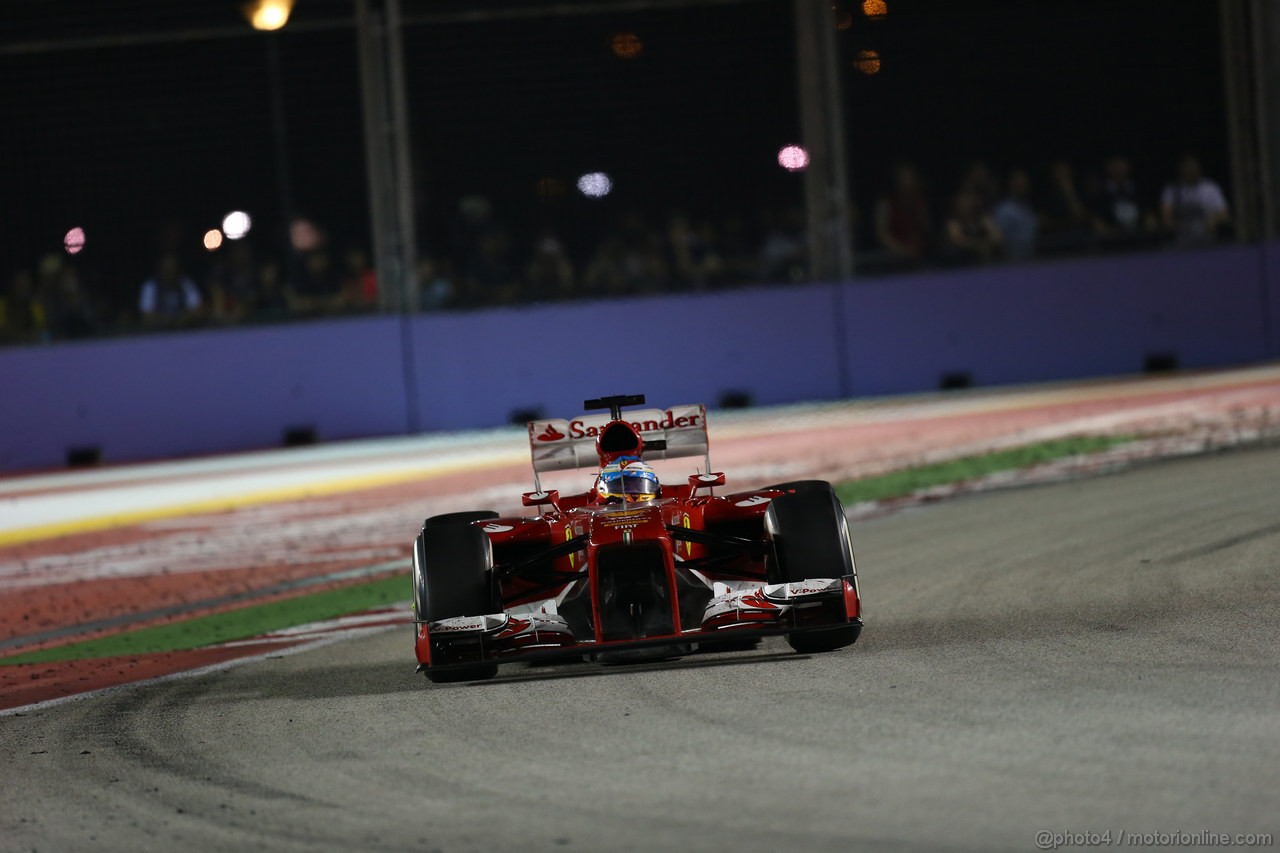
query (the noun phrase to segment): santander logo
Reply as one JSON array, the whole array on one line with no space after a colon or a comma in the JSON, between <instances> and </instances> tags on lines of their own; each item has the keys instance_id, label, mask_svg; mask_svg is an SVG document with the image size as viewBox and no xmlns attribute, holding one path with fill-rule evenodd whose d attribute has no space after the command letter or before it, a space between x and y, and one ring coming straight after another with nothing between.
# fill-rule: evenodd
<instances>
[{"instance_id":1,"label":"santander logo","mask_svg":"<svg viewBox=\"0 0 1280 853\"><path fill-rule=\"evenodd\" d=\"M694 428L702 425L702 419L700 415L675 416L672 410L665 410L665 417L661 420L630 421L631 425L639 433L663 430L676 430ZM576 419L569 422L570 435L575 439L598 436L603 427L586 424L582 419Z\"/></svg>"},{"instance_id":2,"label":"santander logo","mask_svg":"<svg viewBox=\"0 0 1280 853\"><path fill-rule=\"evenodd\" d=\"M548 423L543 431L537 437L537 441L549 442L562 440L566 435L556 430L553 424Z\"/></svg>"},{"instance_id":3,"label":"santander logo","mask_svg":"<svg viewBox=\"0 0 1280 853\"><path fill-rule=\"evenodd\" d=\"M608 423L605 416L585 416L568 421L549 421L533 422L531 435L534 441L548 443L597 437ZM646 419L629 421L630 425L639 433L696 429L705 429L705 423L700 408L690 406L650 413L638 412L633 414ZM562 424L567 428L562 431L558 426Z\"/></svg>"}]
</instances>

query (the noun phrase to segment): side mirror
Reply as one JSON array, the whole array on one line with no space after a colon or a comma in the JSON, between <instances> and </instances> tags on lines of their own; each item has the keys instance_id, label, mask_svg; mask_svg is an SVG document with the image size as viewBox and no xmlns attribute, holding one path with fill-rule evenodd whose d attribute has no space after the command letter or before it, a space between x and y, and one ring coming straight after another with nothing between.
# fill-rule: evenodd
<instances>
[{"instance_id":1,"label":"side mirror","mask_svg":"<svg viewBox=\"0 0 1280 853\"><path fill-rule=\"evenodd\" d=\"M559 494L558 490L549 490L545 491L537 491L522 494L522 505L528 507L537 507L548 505L558 508Z\"/></svg>"},{"instance_id":2,"label":"side mirror","mask_svg":"<svg viewBox=\"0 0 1280 853\"><path fill-rule=\"evenodd\" d=\"M724 473L708 473L706 474L697 474L689 476L689 482L691 493L696 491L701 488L709 488L726 485L726 478Z\"/></svg>"}]
</instances>

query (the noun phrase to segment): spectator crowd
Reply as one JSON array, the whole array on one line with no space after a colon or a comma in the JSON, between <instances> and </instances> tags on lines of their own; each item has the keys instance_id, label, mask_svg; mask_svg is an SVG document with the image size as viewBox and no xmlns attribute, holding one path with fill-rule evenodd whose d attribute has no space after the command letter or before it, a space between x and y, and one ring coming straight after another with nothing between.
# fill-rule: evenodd
<instances>
[{"instance_id":1,"label":"spectator crowd","mask_svg":"<svg viewBox=\"0 0 1280 853\"><path fill-rule=\"evenodd\" d=\"M1195 156L1182 157L1173 176L1157 194L1140 188L1128 158L1114 155L1096 170L1080 172L1067 160L1051 163L1041 174L1016 166L998 177L985 162L968 163L945 195L937 195L919 168L904 162L889 171L887 185L853 225L860 272L871 273L1025 260L1039 257L1170 244L1193 247L1218 240L1229 223L1228 205L1219 184L1205 177ZM628 211L604 235L579 243L549 227L520 237L503 225L488 199L474 194L460 200L454 219L434 245L423 247L418 266L419 310L443 310L508 304L708 290L758 283L798 282L809 278L803 215L799 210L764 210L752 216L698 217L674 211L659 221ZM378 310L379 281L363 248L338 249L315 226L300 222L292 226L291 249L268 256L247 239L227 242L197 269L178 251L161 252L151 271L126 298L103 289L83 257L51 252L30 268L12 271L0 298L0 343L27 343L168 328L275 321Z\"/></svg>"},{"instance_id":2,"label":"spectator crowd","mask_svg":"<svg viewBox=\"0 0 1280 853\"><path fill-rule=\"evenodd\" d=\"M903 162L893 169L890 184L878 197L872 213L872 244L859 255L862 269L907 269L929 265L955 266L1115 249L1130 249L1171 243L1181 246L1207 245L1219 239L1229 220L1228 206L1220 185L1204 176L1197 158L1188 154L1179 160L1175 175L1158 194L1145 193L1136 181L1130 159L1113 155L1099 169L1082 174L1066 159L1050 163L1038 185L1029 169L1015 166L998 178L987 164L975 160L964 169L951 194L938 204L917 167Z\"/></svg>"}]
</instances>

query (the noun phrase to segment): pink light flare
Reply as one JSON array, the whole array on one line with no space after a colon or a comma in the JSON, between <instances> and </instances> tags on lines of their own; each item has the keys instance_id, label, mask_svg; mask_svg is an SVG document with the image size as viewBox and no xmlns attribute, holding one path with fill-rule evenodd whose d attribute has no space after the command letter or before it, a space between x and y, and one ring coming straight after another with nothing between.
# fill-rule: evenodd
<instances>
[{"instance_id":1,"label":"pink light flare","mask_svg":"<svg viewBox=\"0 0 1280 853\"><path fill-rule=\"evenodd\" d=\"M64 248L67 253L71 255L76 255L85 247L86 237L83 228L77 226L70 229L64 236Z\"/></svg>"},{"instance_id":2,"label":"pink light flare","mask_svg":"<svg viewBox=\"0 0 1280 853\"><path fill-rule=\"evenodd\" d=\"M779 150L777 160L780 166L789 171L793 172L802 171L809 165L810 157L806 149L798 145L788 145Z\"/></svg>"}]
</instances>

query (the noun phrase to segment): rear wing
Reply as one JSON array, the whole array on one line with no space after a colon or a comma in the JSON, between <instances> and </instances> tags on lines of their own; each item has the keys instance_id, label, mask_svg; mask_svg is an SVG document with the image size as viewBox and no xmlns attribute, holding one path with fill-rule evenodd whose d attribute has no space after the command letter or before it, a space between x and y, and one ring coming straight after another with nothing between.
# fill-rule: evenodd
<instances>
[{"instance_id":1,"label":"rear wing","mask_svg":"<svg viewBox=\"0 0 1280 853\"><path fill-rule=\"evenodd\" d=\"M555 419L529 421L528 427L534 476L544 472L598 466L595 442L600 432L612 419L610 414L581 415L573 420ZM622 419L631 424L645 443L644 455L647 460L655 460L708 455L709 446L704 405L696 404L671 407L667 410L649 409L622 412Z\"/></svg>"}]
</instances>

